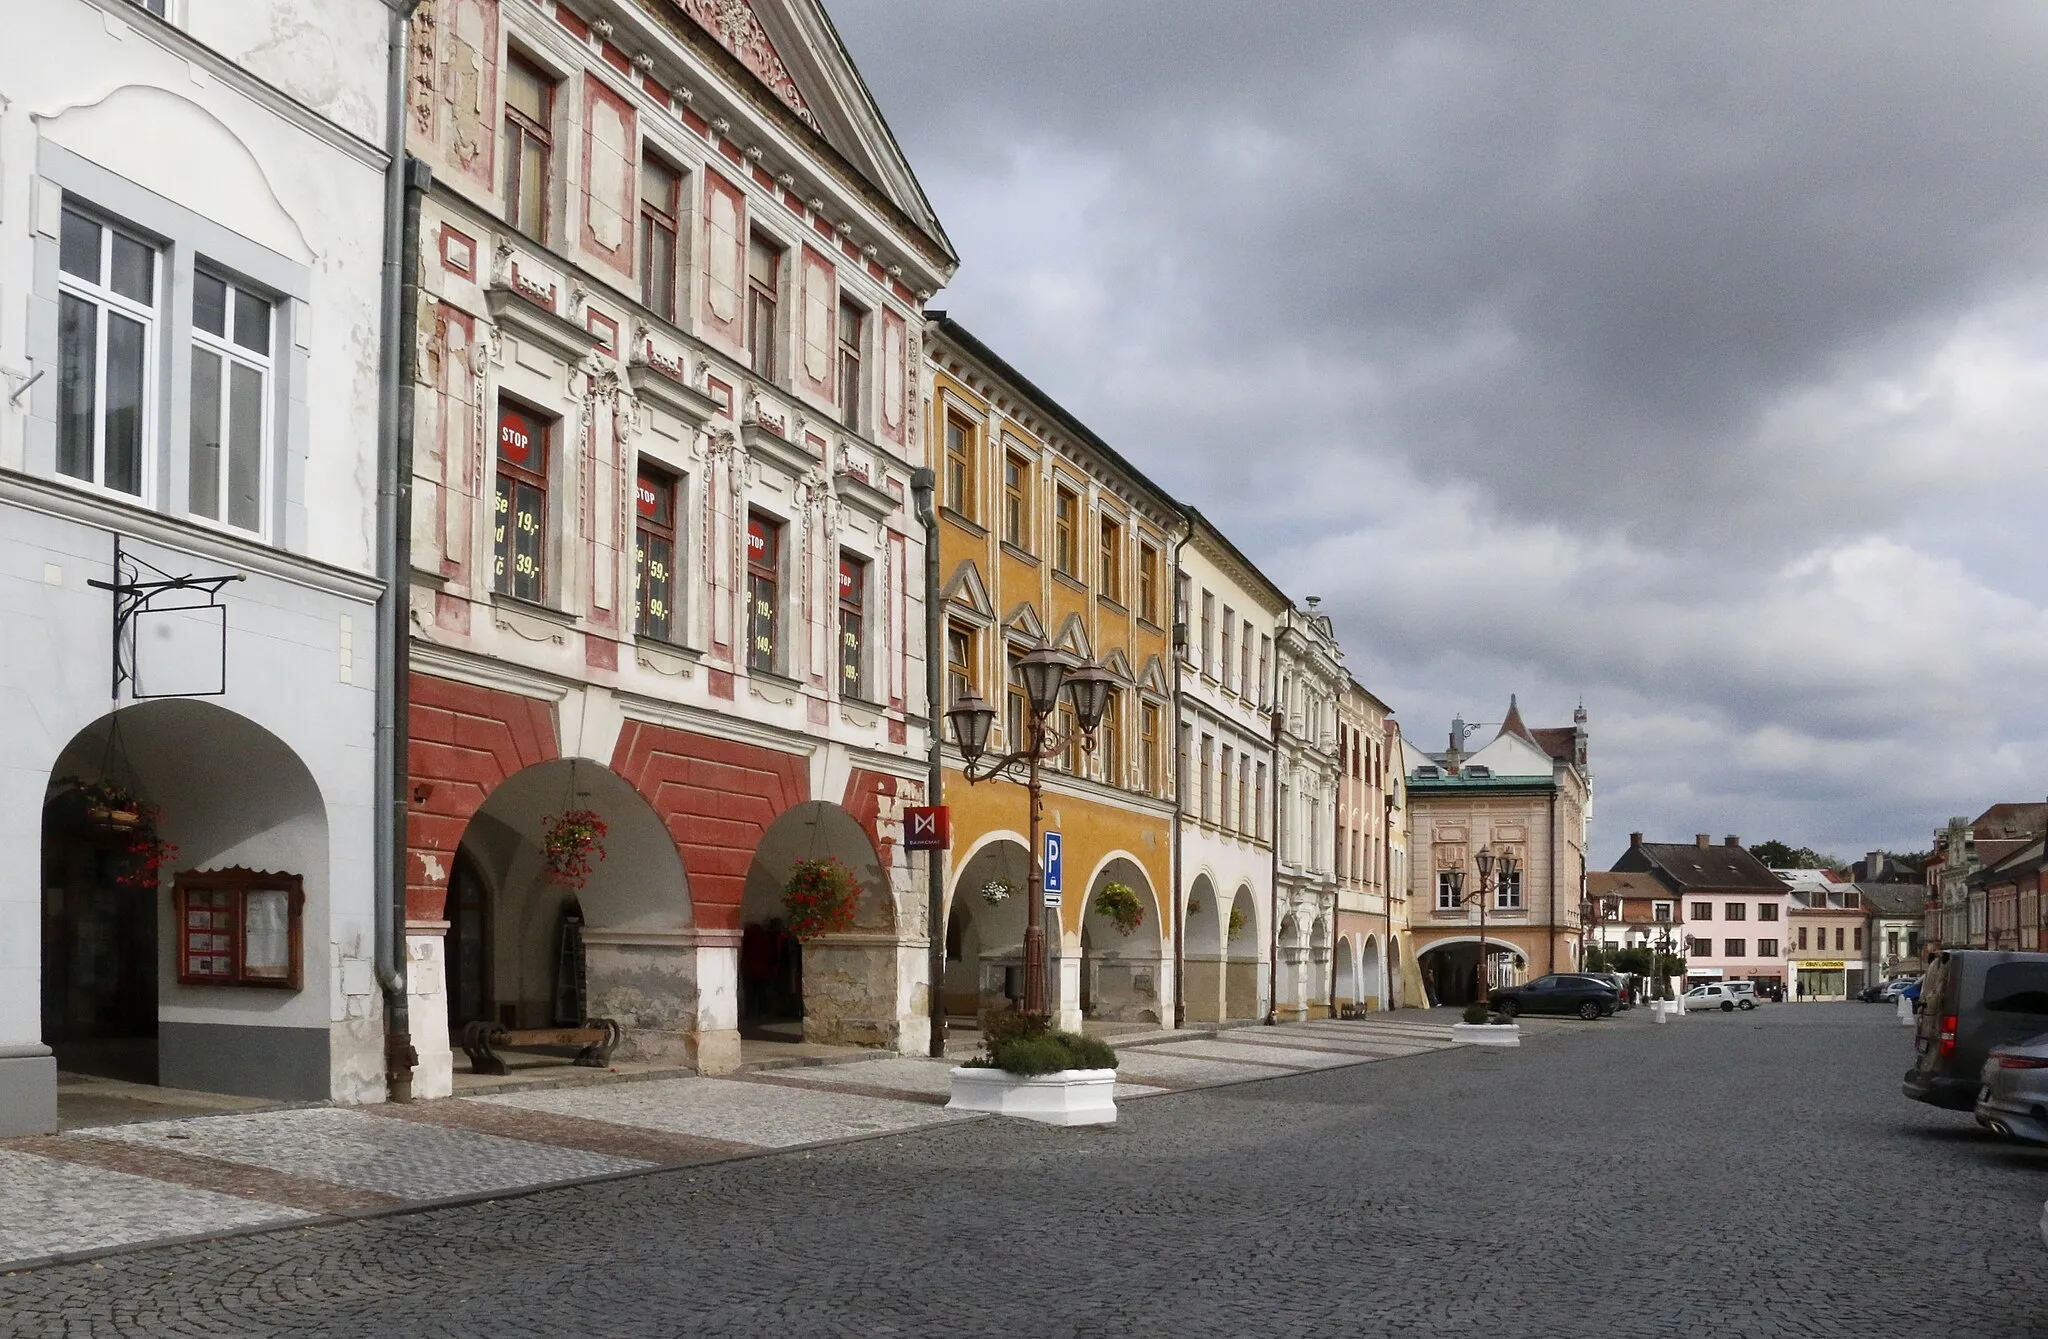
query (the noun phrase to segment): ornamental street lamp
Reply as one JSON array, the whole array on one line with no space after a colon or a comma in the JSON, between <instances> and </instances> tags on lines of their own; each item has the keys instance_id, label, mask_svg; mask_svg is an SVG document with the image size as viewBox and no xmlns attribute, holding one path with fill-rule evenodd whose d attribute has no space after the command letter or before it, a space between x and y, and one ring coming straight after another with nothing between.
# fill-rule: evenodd
<instances>
[{"instance_id":1,"label":"ornamental street lamp","mask_svg":"<svg viewBox=\"0 0 2048 1339\"><path fill-rule=\"evenodd\" d=\"M1038 1016L1047 1013L1047 962L1041 838L1042 806L1041 764L1078 741L1083 752L1092 754L1115 676L1098 665L1073 666L1065 654L1042 645L1019 658L1015 668L1029 705L1024 741L1010 753L982 763L996 713L991 705L970 688L959 695L945 714L955 742L965 760L964 775L970 785L992 780L1022 765L1028 800L1029 881L1028 914L1024 945L1024 1012ZM1062 734L1049 731L1047 722L1058 707L1063 688L1072 704L1075 726Z\"/></svg>"},{"instance_id":2,"label":"ornamental street lamp","mask_svg":"<svg viewBox=\"0 0 2048 1339\"><path fill-rule=\"evenodd\" d=\"M1479 877L1477 890L1469 895L1463 893L1464 871L1450 871L1453 895L1462 906L1476 899L1480 914L1480 941L1478 961L1475 970L1477 1003L1486 1004L1490 997L1487 967L1487 916L1489 899L1496 885L1495 875L1502 884L1518 874L1518 866L1512 852L1503 852L1496 856L1489 847L1484 846L1473 856Z\"/></svg>"}]
</instances>

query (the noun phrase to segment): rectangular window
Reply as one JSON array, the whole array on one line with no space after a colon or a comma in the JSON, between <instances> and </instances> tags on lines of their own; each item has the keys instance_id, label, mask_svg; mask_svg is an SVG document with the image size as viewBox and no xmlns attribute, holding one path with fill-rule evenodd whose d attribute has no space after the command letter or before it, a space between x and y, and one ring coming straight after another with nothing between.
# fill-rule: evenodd
<instances>
[{"instance_id":1,"label":"rectangular window","mask_svg":"<svg viewBox=\"0 0 2048 1339\"><path fill-rule=\"evenodd\" d=\"M748 637L748 665L751 670L777 673L779 659L779 598L782 524L757 512L749 514L747 536Z\"/></svg>"},{"instance_id":2,"label":"rectangular window","mask_svg":"<svg viewBox=\"0 0 2048 1339\"><path fill-rule=\"evenodd\" d=\"M1834 946L1837 951L1843 951L1845 948L1845 933L1843 927L1837 926L1834 930Z\"/></svg>"},{"instance_id":3,"label":"rectangular window","mask_svg":"<svg viewBox=\"0 0 2048 1339\"><path fill-rule=\"evenodd\" d=\"M1081 750L1079 733L1071 704L1062 704L1057 713L1058 735L1066 741L1060 753L1059 766L1067 773L1078 776L1085 773L1084 755Z\"/></svg>"},{"instance_id":4,"label":"rectangular window","mask_svg":"<svg viewBox=\"0 0 2048 1339\"><path fill-rule=\"evenodd\" d=\"M1228 606L1223 606L1220 630L1220 651L1218 673L1223 687L1227 690L1232 687L1231 678L1235 657L1234 653L1236 620L1235 612Z\"/></svg>"},{"instance_id":5,"label":"rectangular window","mask_svg":"<svg viewBox=\"0 0 2048 1339\"><path fill-rule=\"evenodd\" d=\"M1110 786L1127 787L1128 781L1124 766L1123 742L1122 693L1112 690L1107 697L1100 726L1098 755L1102 762L1102 778Z\"/></svg>"},{"instance_id":6,"label":"rectangular window","mask_svg":"<svg viewBox=\"0 0 2048 1339\"><path fill-rule=\"evenodd\" d=\"M1212 592L1204 590L1201 597L1199 665L1203 674L1214 677L1213 667L1215 598Z\"/></svg>"},{"instance_id":7,"label":"rectangular window","mask_svg":"<svg viewBox=\"0 0 2048 1339\"><path fill-rule=\"evenodd\" d=\"M1268 675L1271 646L1270 636L1262 634L1259 641L1258 678L1257 697L1261 706L1268 705L1269 681Z\"/></svg>"},{"instance_id":8,"label":"rectangular window","mask_svg":"<svg viewBox=\"0 0 2048 1339\"><path fill-rule=\"evenodd\" d=\"M675 567L677 548L676 526L678 477L653 465L641 463L636 480L635 560L636 564L635 627L639 636L665 642L679 641L675 605L677 585Z\"/></svg>"},{"instance_id":9,"label":"rectangular window","mask_svg":"<svg viewBox=\"0 0 2048 1339\"><path fill-rule=\"evenodd\" d=\"M546 585L546 537L550 425L534 412L510 402L501 402L498 429L496 508L494 532L494 589L500 593L535 602L544 600Z\"/></svg>"},{"instance_id":10,"label":"rectangular window","mask_svg":"<svg viewBox=\"0 0 2048 1339\"><path fill-rule=\"evenodd\" d=\"M1138 597L1137 612L1140 618L1157 625L1158 619L1158 582L1160 554L1155 546L1141 541L1138 550Z\"/></svg>"},{"instance_id":11,"label":"rectangular window","mask_svg":"<svg viewBox=\"0 0 2048 1339\"><path fill-rule=\"evenodd\" d=\"M137 497L143 497L150 410L155 398L155 307L159 253L148 243L68 208L62 211L59 247L59 391L57 469L66 476Z\"/></svg>"},{"instance_id":12,"label":"rectangular window","mask_svg":"<svg viewBox=\"0 0 2048 1339\"><path fill-rule=\"evenodd\" d=\"M1265 798L1267 782L1267 765L1263 761L1256 765L1254 794L1255 820L1255 830L1259 839L1263 840L1268 837L1267 809Z\"/></svg>"},{"instance_id":13,"label":"rectangular window","mask_svg":"<svg viewBox=\"0 0 2048 1339\"><path fill-rule=\"evenodd\" d=\"M752 371L771 382L776 376L775 348L777 307L782 252L758 233L750 233L748 245L747 298L745 338Z\"/></svg>"},{"instance_id":14,"label":"rectangular window","mask_svg":"<svg viewBox=\"0 0 2048 1339\"><path fill-rule=\"evenodd\" d=\"M864 671L865 649L865 611L869 563L858 556L842 552L839 559L838 596L840 690L842 697L861 699L866 697Z\"/></svg>"},{"instance_id":15,"label":"rectangular window","mask_svg":"<svg viewBox=\"0 0 2048 1339\"><path fill-rule=\"evenodd\" d=\"M642 302L661 319L672 322L676 319L678 244L682 174L649 152L643 151L640 173L640 239L642 263Z\"/></svg>"},{"instance_id":16,"label":"rectangular window","mask_svg":"<svg viewBox=\"0 0 2048 1339\"><path fill-rule=\"evenodd\" d=\"M1724 920L1732 922L1742 921L1746 919L1746 904L1733 902L1724 904Z\"/></svg>"},{"instance_id":17,"label":"rectangular window","mask_svg":"<svg viewBox=\"0 0 2048 1339\"><path fill-rule=\"evenodd\" d=\"M1021 750L1030 743L1031 716L1029 698L1023 686L1018 667L1021 652L1013 648L1009 651L1006 678L1006 734L1009 750Z\"/></svg>"},{"instance_id":18,"label":"rectangular window","mask_svg":"<svg viewBox=\"0 0 2048 1339\"><path fill-rule=\"evenodd\" d=\"M1219 776L1219 825L1227 831L1234 827L1235 810L1232 794L1234 782L1236 754L1233 746L1226 744L1221 747L1221 760Z\"/></svg>"},{"instance_id":19,"label":"rectangular window","mask_svg":"<svg viewBox=\"0 0 2048 1339\"><path fill-rule=\"evenodd\" d=\"M1796 928L1796 941L1798 950L1805 951L1808 947L1808 927L1802 925Z\"/></svg>"},{"instance_id":20,"label":"rectangular window","mask_svg":"<svg viewBox=\"0 0 2048 1339\"><path fill-rule=\"evenodd\" d=\"M1074 492L1062 486L1055 486L1055 500L1054 565L1057 571L1072 576L1076 575L1078 566L1077 535L1079 500Z\"/></svg>"},{"instance_id":21,"label":"rectangular window","mask_svg":"<svg viewBox=\"0 0 2048 1339\"><path fill-rule=\"evenodd\" d=\"M1672 920L1673 904L1666 901L1653 902L1653 921L1661 923L1668 923Z\"/></svg>"},{"instance_id":22,"label":"rectangular window","mask_svg":"<svg viewBox=\"0 0 2048 1339\"><path fill-rule=\"evenodd\" d=\"M233 871L202 873L189 871L178 875L173 889L177 932L177 976L180 984L262 987L299 991L303 985L303 890L300 876Z\"/></svg>"},{"instance_id":23,"label":"rectangular window","mask_svg":"<svg viewBox=\"0 0 2048 1339\"><path fill-rule=\"evenodd\" d=\"M264 529L265 462L269 455L273 309L271 300L231 281L200 270L194 273L190 433L189 507L193 514L255 532Z\"/></svg>"},{"instance_id":24,"label":"rectangular window","mask_svg":"<svg viewBox=\"0 0 2048 1339\"><path fill-rule=\"evenodd\" d=\"M1899 954L1899 933L1895 930L1886 931L1886 954L1888 959L1896 959Z\"/></svg>"},{"instance_id":25,"label":"rectangular window","mask_svg":"<svg viewBox=\"0 0 2048 1339\"><path fill-rule=\"evenodd\" d=\"M1122 527L1117 521L1105 515L1101 518L1098 587L1099 593L1113 601L1122 602L1124 594L1122 583Z\"/></svg>"},{"instance_id":26,"label":"rectangular window","mask_svg":"<svg viewBox=\"0 0 2048 1339\"><path fill-rule=\"evenodd\" d=\"M1237 782L1237 803L1238 813L1237 830L1242 834L1249 834L1252 830L1255 819L1250 810L1250 760L1246 757L1240 754Z\"/></svg>"},{"instance_id":27,"label":"rectangular window","mask_svg":"<svg viewBox=\"0 0 2048 1339\"><path fill-rule=\"evenodd\" d=\"M949 703L958 701L975 687L974 656L975 635L972 630L957 624L948 624L946 647Z\"/></svg>"},{"instance_id":28,"label":"rectangular window","mask_svg":"<svg viewBox=\"0 0 2048 1339\"><path fill-rule=\"evenodd\" d=\"M1779 941L1775 939L1758 939L1757 944L1757 956L1764 958L1779 957Z\"/></svg>"},{"instance_id":29,"label":"rectangular window","mask_svg":"<svg viewBox=\"0 0 2048 1339\"><path fill-rule=\"evenodd\" d=\"M1199 817L1203 823L1212 822L1214 740L1211 736L1203 735L1200 742L1198 783L1199 787Z\"/></svg>"},{"instance_id":30,"label":"rectangular window","mask_svg":"<svg viewBox=\"0 0 2048 1339\"><path fill-rule=\"evenodd\" d=\"M1759 921L1768 922L1776 922L1779 918L1779 909L1777 905L1772 903L1760 903L1757 908Z\"/></svg>"},{"instance_id":31,"label":"rectangular window","mask_svg":"<svg viewBox=\"0 0 2048 1339\"><path fill-rule=\"evenodd\" d=\"M862 432L861 401L862 351L868 313L842 296L838 309L837 352L837 405L842 422L851 431Z\"/></svg>"},{"instance_id":32,"label":"rectangular window","mask_svg":"<svg viewBox=\"0 0 2048 1339\"><path fill-rule=\"evenodd\" d=\"M1499 876L1496 885L1496 909L1503 910L1520 909L1523 905L1523 894L1522 873L1519 869L1513 873Z\"/></svg>"},{"instance_id":33,"label":"rectangular window","mask_svg":"<svg viewBox=\"0 0 2048 1339\"><path fill-rule=\"evenodd\" d=\"M1141 789L1148 794L1158 794L1158 760L1160 713L1156 705L1148 702L1141 705L1140 720L1140 765L1142 770Z\"/></svg>"},{"instance_id":34,"label":"rectangular window","mask_svg":"<svg viewBox=\"0 0 2048 1339\"><path fill-rule=\"evenodd\" d=\"M1695 921L1709 921L1713 919L1711 903L1698 902L1691 904L1691 919Z\"/></svg>"},{"instance_id":35,"label":"rectangular window","mask_svg":"<svg viewBox=\"0 0 2048 1339\"><path fill-rule=\"evenodd\" d=\"M1746 956L1746 941L1742 939L1725 939L1724 944L1724 958L1741 958Z\"/></svg>"},{"instance_id":36,"label":"rectangular window","mask_svg":"<svg viewBox=\"0 0 2048 1339\"><path fill-rule=\"evenodd\" d=\"M1438 873L1436 888L1436 907L1440 910L1455 910L1462 905L1456 872L1444 871Z\"/></svg>"},{"instance_id":37,"label":"rectangular window","mask_svg":"<svg viewBox=\"0 0 2048 1339\"><path fill-rule=\"evenodd\" d=\"M949 415L945 423L946 471L946 504L960 515L972 520L975 515L973 496L972 427L962 420Z\"/></svg>"},{"instance_id":38,"label":"rectangular window","mask_svg":"<svg viewBox=\"0 0 2048 1339\"><path fill-rule=\"evenodd\" d=\"M1255 692L1255 683L1252 677L1252 642L1254 631L1252 624L1248 620L1242 623L1239 649L1240 660L1237 690L1242 697L1251 698ZM1358 776L1354 735L1353 775Z\"/></svg>"},{"instance_id":39,"label":"rectangular window","mask_svg":"<svg viewBox=\"0 0 2048 1339\"><path fill-rule=\"evenodd\" d=\"M1621 920L1622 914L1622 904L1620 899L1611 897L1602 899L1601 910L1601 916L1602 920L1617 922Z\"/></svg>"},{"instance_id":40,"label":"rectangular window","mask_svg":"<svg viewBox=\"0 0 2048 1339\"><path fill-rule=\"evenodd\" d=\"M1853 930L1853 935L1852 948L1859 953L1863 950L1864 946L1863 937L1864 933L1862 928L1858 927Z\"/></svg>"},{"instance_id":41,"label":"rectangular window","mask_svg":"<svg viewBox=\"0 0 2048 1339\"><path fill-rule=\"evenodd\" d=\"M504 207L507 225L542 242L547 239L552 145L552 104L556 85L537 67L514 52L508 56L504 70L505 107L503 133L504 182Z\"/></svg>"},{"instance_id":42,"label":"rectangular window","mask_svg":"<svg viewBox=\"0 0 2048 1339\"><path fill-rule=\"evenodd\" d=\"M1030 551L1030 493L1031 466L1029 460L1015 453L1006 453L1004 461L1004 493L1003 540L1020 549Z\"/></svg>"}]
</instances>

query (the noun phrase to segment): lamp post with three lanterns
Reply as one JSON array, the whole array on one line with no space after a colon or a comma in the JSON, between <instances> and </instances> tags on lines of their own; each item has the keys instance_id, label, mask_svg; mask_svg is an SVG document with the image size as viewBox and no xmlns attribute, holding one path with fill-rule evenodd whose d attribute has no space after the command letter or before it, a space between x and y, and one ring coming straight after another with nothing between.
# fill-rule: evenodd
<instances>
[{"instance_id":1,"label":"lamp post with three lanterns","mask_svg":"<svg viewBox=\"0 0 2048 1339\"><path fill-rule=\"evenodd\" d=\"M1475 970L1477 1003L1485 1005L1490 997L1487 967L1487 916L1489 901L1498 881L1504 882L1514 877L1519 868L1512 851L1504 851L1496 856L1488 846L1482 846L1473 859L1479 876L1477 889L1469 894L1464 891L1464 870L1446 871L1451 883L1452 894L1460 905L1467 905L1477 900L1480 914L1480 936L1478 960Z\"/></svg>"},{"instance_id":2,"label":"lamp post with three lanterns","mask_svg":"<svg viewBox=\"0 0 2048 1339\"><path fill-rule=\"evenodd\" d=\"M1043 644L1019 658L1015 669L1028 703L1023 741L1007 741L1018 747L1000 757L982 761L996 714L995 709L970 687L957 697L944 715L965 763L963 774L970 785L992 780L1022 766L1028 801L1029 880L1028 915L1024 944L1024 1012L1034 1015L1046 1015L1048 957L1046 948L1045 899L1041 844L1042 807L1041 764L1078 740L1082 752L1092 754L1115 675L1099 665L1074 665L1068 656ZM1058 708L1063 688L1074 707L1074 726L1060 733L1048 729L1048 720Z\"/></svg>"}]
</instances>

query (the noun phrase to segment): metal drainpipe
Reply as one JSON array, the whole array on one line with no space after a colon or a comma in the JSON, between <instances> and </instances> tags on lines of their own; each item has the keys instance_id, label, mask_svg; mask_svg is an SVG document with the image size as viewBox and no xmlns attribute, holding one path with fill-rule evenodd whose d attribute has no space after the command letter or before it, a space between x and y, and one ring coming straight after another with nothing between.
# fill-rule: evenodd
<instances>
[{"instance_id":1,"label":"metal drainpipe","mask_svg":"<svg viewBox=\"0 0 2048 1339\"><path fill-rule=\"evenodd\" d=\"M933 469L921 467L911 470L911 486L916 513L924 531L927 721L928 743L926 804L937 806L943 802L943 659L944 653L938 520L934 505L936 475ZM948 853L941 850L927 851L929 1012L930 1025L929 1056L942 1059L946 1044L946 1016L943 997L946 939L943 901Z\"/></svg>"},{"instance_id":2,"label":"metal drainpipe","mask_svg":"<svg viewBox=\"0 0 2048 1339\"><path fill-rule=\"evenodd\" d=\"M408 197L407 159L405 154L407 23L420 0L400 0L390 5L387 29L387 149L379 372L379 489L377 521L378 574L382 583L376 619L378 687L373 780L374 920L373 963L385 1006L387 1097L394 1101L410 1101L416 1053L410 1042L405 929L405 807L404 684L406 617L409 589L410 377L405 367L414 321L406 315L407 276L417 270L417 207Z\"/></svg>"},{"instance_id":3,"label":"metal drainpipe","mask_svg":"<svg viewBox=\"0 0 2048 1339\"><path fill-rule=\"evenodd\" d=\"M1181 709L1183 689L1183 652L1177 636L1169 647L1173 668L1172 701L1174 708L1168 745L1173 751L1175 776L1172 840L1170 849L1175 966L1174 1028L1186 1026L1184 916L1183 820L1185 812L1185 752L1181 747ZM1179 598L1182 552L1192 536L1193 521L1183 513L1184 530L1175 545L1169 598L1177 604ZM1170 622L1176 632L1185 626L1176 607ZM1224 946L1225 961L1218 970L1226 975L1225 989L1227 994L1228 951L1226 938ZM1217 909L1227 937L1228 920Z\"/></svg>"}]
</instances>

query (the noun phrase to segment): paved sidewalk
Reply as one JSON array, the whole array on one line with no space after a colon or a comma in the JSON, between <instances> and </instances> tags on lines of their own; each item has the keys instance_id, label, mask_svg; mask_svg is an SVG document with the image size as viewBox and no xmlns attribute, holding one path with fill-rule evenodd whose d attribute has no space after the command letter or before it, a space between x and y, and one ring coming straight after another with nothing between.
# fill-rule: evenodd
<instances>
[{"instance_id":1,"label":"paved sidewalk","mask_svg":"<svg viewBox=\"0 0 2048 1339\"><path fill-rule=\"evenodd\" d=\"M770 1150L836 1142L982 1117L946 1111L951 1062L890 1055L719 1077L672 1077L527 1088L400 1105L231 1111L93 1127L0 1143L0 1271L144 1244L309 1223L718 1160ZM1118 1100L1361 1064L1453 1047L1449 1026L1431 1016L1244 1027L1121 1048Z\"/></svg>"}]
</instances>

